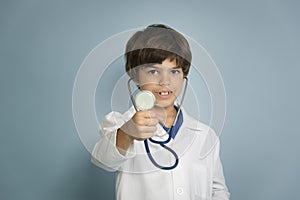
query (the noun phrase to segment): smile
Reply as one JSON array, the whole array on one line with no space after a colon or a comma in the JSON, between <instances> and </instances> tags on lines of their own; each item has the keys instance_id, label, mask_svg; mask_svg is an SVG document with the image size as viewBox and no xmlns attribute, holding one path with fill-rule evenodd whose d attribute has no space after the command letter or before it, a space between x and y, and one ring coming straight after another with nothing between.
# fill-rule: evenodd
<instances>
[{"instance_id":1,"label":"smile","mask_svg":"<svg viewBox=\"0 0 300 200\"><path fill-rule=\"evenodd\" d=\"M156 92L157 95L156 96L160 99L167 99L173 96L173 92L171 91L160 91Z\"/></svg>"},{"instance_id":2,"label":"smile","mask_svg":"<svg viewBox=\"0 0 300 200\"><path fill-rule=\"evenodd\" d=\"M173 92L169 91L164 91L162 92L158 92L158 94L163 96L167 96Z\"/></svg>"}]
</instances>

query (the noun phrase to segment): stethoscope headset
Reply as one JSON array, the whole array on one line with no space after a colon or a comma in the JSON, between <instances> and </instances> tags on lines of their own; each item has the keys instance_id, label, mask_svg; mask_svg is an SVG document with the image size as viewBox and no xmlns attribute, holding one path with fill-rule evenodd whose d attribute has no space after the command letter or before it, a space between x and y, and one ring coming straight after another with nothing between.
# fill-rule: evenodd
<instances>
[{"instance_id":1,"label":"stethoscope headset","mask_svg":"<svg viewBox=\"0 0 300 200\"><path fill-rule=\"evenodd\" d=\"M177 166L179 162L179 158L175 151L165 144L169 143L172 137L171 134L174 127L177 121L180 111L181 113L181 108L183 101L185 97L188 84L188 78L184 76L185 82L185 84L180 103L179 103L176 116L174 121L172 125L168 131L167 130L168 136L167 140L161 141L155 140L151 138L144 140L144 145L148 156L153 165L163 170L171 170L177 167ZM149 91L145 90L141 90L136 94L134 99L130 84L133 80L131 77L128 81L128 89L130 94L130 98L133 105L136 111L147 110L153 108L155 105L155 98L154 94ZM153 157L150 150L148 142L148 140L153 143L161 146L168 151L173 155L175 159L175 163L173 165L169 166L163 166L157 163Z\"/></svg>"}]
</instances>

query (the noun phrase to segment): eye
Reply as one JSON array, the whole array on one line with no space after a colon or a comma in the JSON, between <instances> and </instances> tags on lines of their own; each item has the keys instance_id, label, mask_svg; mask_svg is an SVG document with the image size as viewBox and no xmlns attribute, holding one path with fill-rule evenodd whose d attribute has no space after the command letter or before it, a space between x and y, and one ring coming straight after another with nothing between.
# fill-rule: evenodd
<instances>
[{"instance_id":1,"label":"eye","mask_svg":"<svg viewBox=\"0 0 300 200\"><path fill-rule=\"evenodd\" d=\"M174 74L178 74L182 71L175 69L174 69L170 71L172 72L170 73Z\"/></svg>"},{"instance_id":2,"label":"eye","mask_svg":"<svg viewBox=\"0 0 300 200\"><path fill-rule=\"evenodd\" d=\"M156 70L152 69L154 70L149 70L148 73L152 75L154 75L158 73L158 70Z\"/></svg>"}]
</instances>

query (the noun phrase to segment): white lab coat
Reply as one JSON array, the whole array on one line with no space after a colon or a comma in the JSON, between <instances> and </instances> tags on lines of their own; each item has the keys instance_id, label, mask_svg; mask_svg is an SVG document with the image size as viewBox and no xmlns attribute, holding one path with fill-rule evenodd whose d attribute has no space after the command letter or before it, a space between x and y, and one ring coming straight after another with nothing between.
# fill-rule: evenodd
<instances>
[{"instance_id":1,"label":"white lab coat","mask_svg":"<svg viewBox=\"0 0 300 200\"><path fill-rule=\"evenodd\" d=\"M145 150L143 141L135 141L129 148L125 156L121 155L116 147L116 132L122 125L132 117L135 112L134 108L130 108L124 115L116 112L112 112L106 116L100 125L101 138L96 144L92 153L92 162L97 165L109 171L117 171L116 184L116 199L119 200L225 200L229 199L229 193L225 184L222 167L219 156L219 141L214 131L207 126L192 118L182 109L183 118L183 122L175 138L170 141L167 145L175 151L179 157L179 164L174 170L162 170L157 168L152 164L147 155ZM174 161L172 154L164 149L159 145L148 142L153 156L158 163L164 166L171 166ZM165 139L168 135L159 124L158 129L155 134L154 139Z\"/></svg>"}]
</instances>

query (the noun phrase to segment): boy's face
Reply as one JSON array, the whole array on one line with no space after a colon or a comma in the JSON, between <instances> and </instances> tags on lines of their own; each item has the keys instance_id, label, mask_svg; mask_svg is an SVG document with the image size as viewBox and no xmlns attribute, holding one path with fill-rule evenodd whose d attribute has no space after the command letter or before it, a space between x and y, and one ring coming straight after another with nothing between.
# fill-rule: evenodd
<instances>
[{"instance_id":1,"label":"boy's face","mask_svg":"<svg viewBox=\"0 0 300 200\"><path fill-rule=\"evenodd\" d=\"M138 74L139 78L138 84L142 90L147 90L152 92L155 96L156 100L156 104L160 107L169 108L173 107L174 102L180 93L182 86L184 78L182 69L176 65L176 61L174 60L171 62L168 58L160 64L155 64L151 66L142 67L138 70Z\"/></svg>"}]
</instances>

